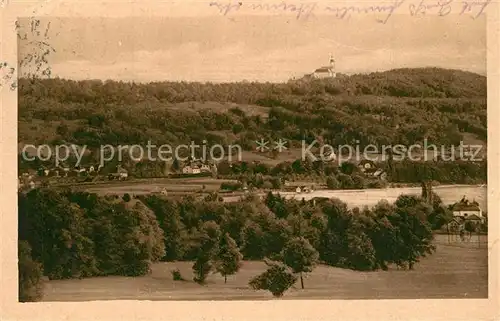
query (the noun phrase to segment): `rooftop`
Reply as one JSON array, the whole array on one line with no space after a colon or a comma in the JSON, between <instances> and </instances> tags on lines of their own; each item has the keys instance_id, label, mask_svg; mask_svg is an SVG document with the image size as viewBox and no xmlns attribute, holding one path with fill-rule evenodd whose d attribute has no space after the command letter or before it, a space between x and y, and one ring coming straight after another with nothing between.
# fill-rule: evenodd
<instances>
[{"instance_id":1,"label":"rooftop","mask_svg":"<svg viewBox=\"0 0 500 321\"><path fill-rule=\"evenodd\" d=\"M465 197L460 201L458 202L453 205L453 211L479 211L481 210L478 203L474 200L471 202L469 202Z\"/></svg>"},{"instance_id":2,"label":"rooftop","mask_svg":"<svg viewBox=\"0 0 500 321\"><path fill-rule=\"evenodd\" d=\"M333 71L333 68L332 67L324 66L326 67L321 67L315 70L315 72L329 72Z\"/></svg>"}]
</instances>

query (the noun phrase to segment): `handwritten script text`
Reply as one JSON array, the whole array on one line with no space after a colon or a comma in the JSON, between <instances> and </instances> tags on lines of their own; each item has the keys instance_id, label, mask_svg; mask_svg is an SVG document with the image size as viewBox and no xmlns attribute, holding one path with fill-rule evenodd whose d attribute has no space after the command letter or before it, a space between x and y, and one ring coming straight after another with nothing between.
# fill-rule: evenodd
<instances>
[{"instance_id":1,"label":"handwritten script text","mask_svg":"<svg viewBox=\"0 0 500 321\"><path fill-rule=\"evenodd\" d=\"M473 20L485 13L487 7L491 2L491 0L394 0L377 4L367 5L338 6L332 5L322 5L317 2L310 2L306 3L300 2L295 3L286 1L273 4L248 3L240 1L216 1L210 2L209 6L217 10L220 14L225 16L237 12L244 13L257 12L273 14L288 13L294 14L296 19L307 19L316 14L328 14L338 19L347 19L354 15L358 16L362 15L375 14L381 16L376 18L376 22L384 24L396 13L409 14L413 17L428 15L432 15L443 17L453 13L460 15L469 15Z\"/></svg>"}]
</instances>

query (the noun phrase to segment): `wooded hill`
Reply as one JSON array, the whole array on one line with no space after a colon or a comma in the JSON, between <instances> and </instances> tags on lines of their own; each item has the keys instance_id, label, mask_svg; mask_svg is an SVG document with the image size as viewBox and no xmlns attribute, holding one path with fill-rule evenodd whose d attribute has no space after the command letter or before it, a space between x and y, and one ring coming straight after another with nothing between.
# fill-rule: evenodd
<instances>
[{"instance_id":1,"label":"wooded hill","mask_svg":"<svg viewBox=\"0 0 500 321\"><path fill-rule=\"evenodd\" d=\"M485 142L487 134L486 125L486 77L467 72L432 68L402 69L319 80L295 80L284 83L266 83L244 82L232 83L156 82L145 84L95 80L79 81L60 79L19 79L19 138L21 143L44 144L72 143L91 147L103 144L146 144L148 139L157 144L174 144L184 142L207 140L209 144L239 143L246 149L254 148L254 141L261 138L285 138L297 144L304 138L311 141L317 137L332 145L347 144L359 140L361 146L368 144L412 144L427 138L431 144L458 144L464 133L470 133Z\"/></svg>"}]
</instances>

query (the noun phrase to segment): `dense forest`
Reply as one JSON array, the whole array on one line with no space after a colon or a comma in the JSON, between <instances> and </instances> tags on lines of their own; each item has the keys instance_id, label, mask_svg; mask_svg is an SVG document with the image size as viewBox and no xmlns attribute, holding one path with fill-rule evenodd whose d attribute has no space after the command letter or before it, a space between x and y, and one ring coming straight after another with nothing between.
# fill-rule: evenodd
<instances>
[{"instance_id":1,"label":"dense forest","mask_svg":"<svg viewBox=\"0 0 500 321\"><path fill-rule=\"evenodd\" d=\"M360 147L369 144L414 144L427 138L429 142L437 144L458 144L464 133L469 133L486 142L486 77L462 71L429 68L416 69L399 69L390 71L320 80L295 80L284 83L220 83L157 82L145 84L98 80L78 81L59 79L19 79L19 137L21 143L50 144L71 143L96 147L103 144L146 144L149 139L155 144L176 143L207 140L209 144L239 143L243 148L251 149L256 139L282 137L298 145L300 140L312 141L317 138L334 146L359 141Z\"/></svg>"}]
</instances>

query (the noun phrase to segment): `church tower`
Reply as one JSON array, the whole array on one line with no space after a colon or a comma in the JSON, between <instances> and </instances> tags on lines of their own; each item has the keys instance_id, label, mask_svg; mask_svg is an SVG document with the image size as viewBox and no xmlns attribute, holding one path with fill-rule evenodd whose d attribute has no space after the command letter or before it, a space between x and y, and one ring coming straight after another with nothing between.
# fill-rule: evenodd
<instances>
[{"instance_id":1,"label":"church tower","mask_svg":"<svg viewBox=\"0 0 500 321\"><path fill-rule=\"evenodd\" d=\"M333 78L337 77L336 76L335 63L335 59L334 59L332 54L330 53L329 63L330 65L330 76Z\"/></svg>"}]
</instances>

